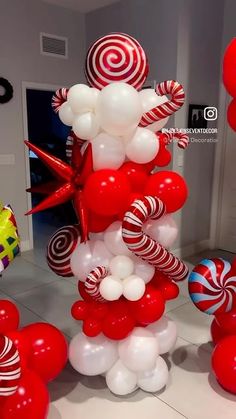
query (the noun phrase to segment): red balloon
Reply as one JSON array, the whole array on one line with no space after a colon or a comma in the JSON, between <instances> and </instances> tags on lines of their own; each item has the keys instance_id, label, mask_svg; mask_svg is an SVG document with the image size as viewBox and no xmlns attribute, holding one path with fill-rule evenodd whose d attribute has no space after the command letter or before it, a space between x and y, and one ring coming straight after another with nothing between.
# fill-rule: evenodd
<instances>
[{"instance_id":1,"label":"red balloon","mask_svg":"<svg viewBox=\"0 0 236 419\"><path fill-rule=\"evenodd\" d=\"M143 168L141 164L130 162L125 162L120 168L119 170L123 172L126 176L131 186L132 193L133 192L143 192L145 186L148 179L148 175L144 169Z\"/></svg>"},{"instance_id":2,"label":"red balloon","mask_svg":"<svg viewBox=\"0 0 236 419\"><path fill-rule=\"evenodd\" d=\"M135 321L133 317L130 313L128 309L127 303L123 301L116 301L109 304L109 312L104 319L103 323L102 328L104 335L111 339L117 340L124 339L133 329L135 325Z\"/></svg>"},{"instance_id":3,"label":"red balloon","mask_svg":"<svg viewBox=\"0 0 236 419\"><path fill-rule=\"evenodd\" d=\"M230 126L235 132L236 130L236 99L233 99L230 103L227 110L227 119ZM236 85L236 80L235 83Z\"/></svg>"},{"instance_id":4,"label":"red balloon","mask_svg":"<svg viewBox=\"0 0 236 419\"><path fill-rule=\"evenodd\" d=\"M232 263L231 266L231 272L234 274L236 274L236 258L234 258Z\"/></svg>"},{"instance_id":5,"label":"red balloon","mask_svg":"<svg viewBox=\"0 0 236 419\"><path fill-rule=\"evenodd\" d=\"M236 335L231 335L233 336L228 336L223 338L216 346L213 353L212 358L212 367L217 379L222 387L227 391L232 392L230 393L236 394Z\"/></svg>"},{"instance_id":6,"label":"red balloon","mask_svg":"<svg viewBox=\"0 0 236 419\"><path fill-rule=\"evenodd\" d=\"M139 324L144 326L156 321L163 315L165 308L165 301L163 295L161 291L155 288L151 284L147 284L145 293L142 298L137 301L129 301L128 304L131 312L133 316Z\"/></svg>"},{"instance_id":7,"label":"red balloon","mask_svg":"<svg viewBox=\"0 0 236 419\"><path fill-rule=\"evenodd\" d=\"M165 203L166 207L168 213L174 212L181 208L184 204L186 200L188 195L188 191L186 183L182 176L175 172L169 171L160 171L150 176L147 183L145 190L145 195L152 195L157 197L161 199Z\"/></svg>"},{"instance_id":8,"label":"red balloon","mask_svg":"<svg viewBox=\"0 0 236 419\"><path fill-rule=\"evenodd\" d=\"M124 216L126 212L135 200L139 199L143 199L143 194L139 193L135 192L137 193L131 193L129 196L124 208L123 209L119 214L119 220L123 221Z\"/></svg>"},{"instance_id":9,"label":"red balloon","mask_svg":"<svg viewBox=\"0 0 236 419\"><path fill-rule=\"evenodd\" d=\"M231 96L236 97L236 82L235 84L236 76L236 39L234 38L227 47L224 55L223 66L223 81L226 89Z\"/></svg>"},{"instance_id":10,"label":"red balloon","mask_svg":"<svg viewBox=\"0 0 236 419\"><path fill-rule=\"evenodd\" d=\"M8 332L18 329L20 320L20 317L18 309L15 304L8 300L0 300L0 334L5 334Z\"/></svg>"},{"instance_id":11,"label":"red balloon","mask_svg":"<svg viewBox=\"0 0 236 419\"><path fill-rule=\"evenodd\" d=\"M64 336L57 328L49 324L43 323L35 323L23 328L22 332L29 341L31 345L31 351L29 359L29 368L33 370L47 383L57 377L64 367L68 358L68 346Z\"/></svg>"},{"instance_id":12,"label":"red balloon","mask_svg":"<svg viewBox=\"0 0 236 419\"><path fill-rule=\"evenodd\" d=\"M6 398L6 399L3 403L2 408L0 414L1 419L46 419L47 417L49 405L49 395L47 389L45 385L40 378L33 371L25 370L21 378L19 386L15 394Z\"/></svg>"},{"instance_id":13,"label":"red balloon","mask_svg":"<svg viewBox=\"0 0 236 419\"><path fill-rule=\"evenodd\" d=\"M83 324L83 331L85 335L90 337L94 337L98 335L102 332L102 325L101 321L95 318L91 317L90 317L86 319Z\"/></svg>"},{"instance_id":14,"label":"red balloon","mask_svg":"<svg viewBox=\"0 0 236 419\"><path fill-rule=\"evenodd\" d=\"M107 303L101 303L93 301L89 305L89 317L94 317L95 319L102 320L107 314L109 309Z\"/></svg>"},{"instance_id":15,"label":"red balloon","mask_svg":"<svg viewBox=\"0 0 236 419\"><path fill-rule=\"evenodd\" d=\"M89 232L96 233L102 232L108 228L110 224L112 224L118 218L115 216L102 216L95 213L96 212L89 211L88 214L88 228Z\"/></svg>"},{"instance_id":16,"label":"red balloon","mask_svg":"<svg viewBox=\"0 0 236 419\"><path fill-rule=\"evenodd\" d=\"M163 148L162 147L154 160L155 165L159 167L169 166L168 165L170 164L171 160L171 152L164 147Z\"/></svg>"},{"instance_id":17,"label":"red balloon","mask_svg":"<svg viewBox=\"0 0 236 419\"><path fill-rule=\"evenodd\" d=\"M72 306L71 311L72 317L76 320L83 320L87 318L89 311L88 305L86 301L83 301L79 300L81 301L76 301Z\"/></svg>"},{"instance_id":18,"label":"red balloon","mask_svg":"<svg viewBox=\"0 0 236 419\"><path fill-rule=\"evenodd\" d=\"M157 270L156 271L156 272L150 284L151 285L158 288L162 293L165 300L169 300L177 298L179 294L179 288L177 284L166 276L165 274Z\"/></svg>"},{"instance_id":19,"label":"red balloon","mask_svg":"<svg viewBox=\"0 0 236 419\"><path fill-rule=\"evenodd\" d=\"M131 191L128 183L125 174L116 170L110 169L103 169L97 171L90 175L84 186L84 194L85 202L89 210L103 216L110 216L118 214L121 211L125 204Z\"/></svg>"},{"instance_id":20,"label":"red balloon","mask_svg":"<svg viewBox=\"0 0 236 419\"><path fill-rule=\"evenodd\" d=\"M212 340L215 346L222 338L224 338L226 334L225 334L223 330L218 324L215 318L214 319L211 324L211 334Z\"/></svg>"},{"instance_id":21,"label":"red balloon","mask_svg":"<svg viewBox=\"0 0 236 419\"><path fill-rule=\"evenodd\" d=\"M6 337L7 336L12 340L19 352L20 360L20 362L22 370L25 370L28 365L28 363L30 355L31 348L30 343L26 338L22 332L17 330L6 333Z\"/></svg>"},{"instance_id":22,"label":"red balloon","mask_svg":"<svg viewBox=\"0 0 236 419\"><path fill-rule=\"evenodd\" d=\"M219 314L218 313L215 317L217 323L224 333L228 335L231 334L235 334L236 336L236 309L232 309L231 311L225 313Z\"/></svg>"}]
</instances>

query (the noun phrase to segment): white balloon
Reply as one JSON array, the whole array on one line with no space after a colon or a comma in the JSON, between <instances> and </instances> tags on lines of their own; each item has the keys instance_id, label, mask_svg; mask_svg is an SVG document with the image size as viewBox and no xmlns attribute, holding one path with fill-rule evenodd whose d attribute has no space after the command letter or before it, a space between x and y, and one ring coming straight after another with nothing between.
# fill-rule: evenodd
<instances>
[{"instance_id":1,"label":"white balloon","mask_svg":"<svg viewBox=\"0 0 236 419\"><path fill-rule=\"evenodd\" d=\"M92 146L93 158L93 164L94 170L98 170L106 168L117 169L124 163L125 159L125 148L121 140L104 132L99 133L91 142Z\"/></svg>"},{"instance_id":2,"label":"white balloon","mask_svg":"<svg viewBox=\"0 0 236 419\"><path fill-rule=\"evenodd\" d=\"M144 227L144 231L155 240L163 246L167 248L170 248L173 244L177 237L178 233L178 228L176 223L174 219L170 214L166 214L159 219L157 220L151 220L146 223Z\"/></svg>"},{"instance_id":3,"label":"white balloon","mask_svg":"<svg viewBox=\"0 0 236 419\"><path fill-rule=\"evenodd\" d=\"M158 341L159 349L159 354L164 354L170 351L175 345L177 338L177 328L175 322L172 320L167 316L164 316L156 322L149 325L147 328L150 331L155 335Z\"/></svg>"},{"instance_id":4,"label":"white balloon","mask_svg":"<svg viewBox=\"0 0 236 419\"><path fill-rule=\"evenodd\" d=\"M150 265L148 262L144 261L136 256L134 256L133 254L132 259L134 262L134 274L142 278L146 285L149 281L150 282L154 275L155 271L155 270L154 266Z\"/></svg>"},{"instance_id":5,"label":"white balloon","mask_svg":"<svg viewBox=\"0 0 236 419\"><path fill-rule=\"evenodd\" d=\"M99 289L102 296L104 298L109 301L113 301L118 300L121 296L123 292L123 286L122 281L118 277L111 275L110 275L106 277L101 281Z\"/></svg>"},{"instance_id":6,"label":"white balloon","mask_svg":"<svg viewBox=\"0 0 236 419\"><path fill-rule=\"evenodd\" d=\"M106 376L106 381L107 385L111 392L112 392L117 395L123 396L131 393L136 389L137 385L137 375L128 369L126 367L119 359L107 373Z\"/></svg>"},{"instance_id":7,"label":"white balloon","mask_svg":"<svg viewBox=\"0 0 236 419\"><path fill-rule=\"evenodd\" d=\"M109 265L112 275L116 276L122 279L127 277L131 275L133 272L134 268L134 264L132 260L132 259L127 256L123 255L119 255L112 258Z\"/></svg>"},{"instance_id":8,"label":"white balloon","mask_svg":"<svg viewBox=\"0 0 236 419\"><path fill-rule=\"evenodd\" d=\"M156 361L156 364L154 369L138 373L138 384L141 389L148 392L156 392L162 389L167 384L169 376L169 373L167 365L163 358L159 356Z\"/></svg>"},{"instance_id":9,"label":"white balloon","mask_svg":"<svg viewBox=\"0 0 236 419\"><path fill-rule=\"evenodd\" d=\"M72 126L73 120L75 115L74 114L68 102L66 102L62 104L59 109L59 117L60 119L65 125Z\"/></svg>"},{"instance_id":10,"label":"white balloon","mask_svg":"<svg viewBox=\"0 0 236 419\"><path fill-rule=\"evenodd\" d=\"M154 159L158 152L159 148L159 141L157 137L153 132L146 128L138 127L135 132L133 136L127 141L126 146L126 153L129 159L134 162L139 163L147 163Z\"/></svg>"},{"instance_id":11,"label":"white balloon","mask_svg":"<svg viewBox=\"0 0 236 419\"><path fill-rule=\"evenodd\" d=\"M111 252L115 255L122 255L131 256L132 254L128 249L122 238L122 223L119 221L115 221L105 230L104 237L104 241L106 245L110 252Z\"/></svg>"},{"instance_id":12,"label":"white balloon","mask_svg":"<svg viewBox=\"0 0 236 419\"><path fill-rule=\"evenodd\" d=\"M142 113L142 107L138 92L129 84L121 82L116 82L110 84L103 88L99 95L96 109L100 124L104 130L113 135L117 135L121 136L133 130L138 126Z\"/></svg>"},{"instance_id":13,"label":"white balloon","mask_svg":"<svg viewBox=\"0 0 236 419\"><path fill-rule=\"evenodd\" d=\"M88 337L82 333L78 333L71 341L69 347L69 360L73 368L80 373L86 375L91 376L98 375L104 373L109 370L118 358L117 343L109 339L102 335L102 334L92 338Z\"/></svg>"},{"instance_id":14,"label":"white balloon","mask_svg":"<svg viewBox=\"0 0 236 419\"><path fill-rule=\"evenodd\" d=\"M143 371L154 368L157 356L158 356L158 344L157 340L151 332L141 327L136 327L128 337L119 342L118 349L120 358L127 368L135 372Z\"/></svg>"},{"instance_id":15,"label":"white balloon","mask_svg":"<svg viewBox=\"0 0 236 419\"><path fill-rule=\"evenodd\" d=\"M141 101L144 114L153 108L168 101L168 97L164 95L162 96L158 96L155 91L154 89L143 89L143 90L139 92L139 94ZM169 117L160 120L148 126L148 127L152 132L156 132L160 130L165 126L169 119Z\"/></svg>"},{"instance_id":16,"label":"white balloon","mask_svg":"<svg viewBox=\"0 0 236 419\"><path fill-rule=\"evenodd\" d=\"M91 88L84 84L76 84L70 88L68 92L67 99L74 113L82 113L87 112L92 110L94 105L94 93L92 93Z\"/></svg>"},{"instance_id":17,"label":"white balloon","mask_svg":"<svg viewBox=\"0 0 236 419\"><path fill-rule=\"evenodd\" d=\"M100 91L99 89L95 88L90 88L92 95L92 104L93 110L95 110L97 103L98 98Z\"/></svg>"},{"instance_id":18,"label":"white balloon","mask_svg":"<svg viewBox=\"0 0 236 419\"><path fill-rule=\"evenodd\" d=\"M76 247L72 254L70 262L72 272L77 278L83 282L85 281L87 276L91 271L93 269L98 266L108 266L111 259L112 255L106 247L103 241L97 240L91 240L86 243L79 243Z\"/></svg>"},{"instance_id":19,"label":"white balloon","mask_svg":"<svg viewBox=\"0 0 236 419\"><path fill-rule=\"evenodd\" d=\"M80 138L84 140L88 140L94 138L98 133L99 129L99 125L96 117L92 112L88 112L80 115L75 116L74 120L73 121L73 130L76 135Z\"/></svg>"},{"instance_id":20,"label":"white balloon","mask_svg":"<svg viewBox=\"0 0 236 419\"><path fill-rule=\"evenodd\" d=\"M123 294L126 299L130 301L136 301L138 300L144 295L145 291L145 283L143 279L136 275L131 275L123 280Z\"/></svg>"}]
</instances>

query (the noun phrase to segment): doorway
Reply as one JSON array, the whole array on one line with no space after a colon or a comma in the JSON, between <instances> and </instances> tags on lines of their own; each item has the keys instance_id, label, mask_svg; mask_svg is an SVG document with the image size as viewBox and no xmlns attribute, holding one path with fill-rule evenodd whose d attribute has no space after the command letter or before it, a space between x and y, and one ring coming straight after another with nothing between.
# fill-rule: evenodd
<instances>
[{"instance_id":1,"label":"doorway","mask_svg":"<svg viewBox=\"0 0 236 419\"><path fill-rule=\"evenodd\" d=\"M43 150L50 153L54 156L66 161L66 142L70 129L62 123L51 107L51 102L53 94L58 87L38 84L24 83L23 89L24 129L25 138L38 147ZM40 212L28 217L28 221L30 236L30 248L39 249L44 249L47 244L50 237L57 229L65 225L75 222L75 215L73 209L71 202ZM26 148L27 188L31 188L32 192L28 195L28 209L34 207L44 199L47 194L54 190L55 186L55 178L51 172L34 153ZM47 184L46 188L42 186Z\"/></svg>"}]
</instances>

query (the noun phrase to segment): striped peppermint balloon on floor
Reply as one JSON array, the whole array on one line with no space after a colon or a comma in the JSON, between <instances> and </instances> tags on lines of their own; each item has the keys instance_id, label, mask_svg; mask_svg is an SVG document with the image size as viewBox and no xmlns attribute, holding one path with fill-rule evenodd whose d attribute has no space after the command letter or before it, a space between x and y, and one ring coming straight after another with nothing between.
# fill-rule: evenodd
<instances>
[{"instance_id":1,"label":"striped peppermint balloon on floor","mask_svg":"<svg viewBox=\"0 0 236 419\"><path fill-rule=\"evenodd\" d=\"M181 84L174 80L164 81L156 85L156 91L157 95L161 96L169 94L171 95L171 99L168 101L153 108L149 111L143 114L139 125L142 127L145 127L151 124L167 117L171 115L180 109L184 103L185 99L185 95L183 87Z\"/></svg>"},{"instance_id":2,"label":"striped peppermint balloon on floor","mask_svg":"<svg viewBox=\"0 0 236 419\"><path fill-rule=\"evenodd\" d=\"M125 82L131 85L138 90L141 88L145 81L148 74L148 65L146 55L143 49L136 39L124 33L113 33L100 38L92 45L88 51L86 59L85 72L88 81L91 86L101 89L107 85L114 82Z\"/></svg>"},{"instance_id":3,"label":"striped peppermint balloon on floor","mask_svg":"<svg viewBox=\"0 0 236 419\"><path fill-rule=\"evenodd\" d=\"M71 269L70 262L71 256L76 246L80 236L80 230L78 225L68 225L57 230L51 238L48 244L47 249L47 261L49 266L53 272L60 276L67 277L73 276Z\"/></svg>"},{"instance_id":4,"label":"striped peppermint balloon on floor","mask_svg":"<svg viewBox=\"0 0 236 419\"><path fill-rule=\"evenodd\" d=\"M96 301L102 302L106 301L102 296L99 291L99 287L101 280L105 278L108 274L108 270L107 268L103 266L99 266L92 270L87 277L85 283L85 288L87 293Z\"/></svg>"},{"instance_id":5,"label":"striped peppermint balloon on floor","mask_svg":"<svg viewBox=\"0 0 236 419\"><path fill-rule=\"evenodd\" d=\"M214 315L230 311L233 307L234 302L236 302L236 276L232 276L230 263L222 259L204 259L193 270L189 277L189 293L192 300L196 307L201 311L205 313Z\"/></svg>"},{"instance_id":6,"label":"striped peppermint balloon on floor","mask_svg":"<svg viewBox=\"0 0 236 419\"><path fill-rule=\"evenodd\" d=\"M18 350L12 341L7 336L0 335L0 396L10 396L15 393L17 389L21 375L20 359Z\"/></svg>"},{"instance_id":7,"label":"striped peppermint balloon on floor","mask_svg":"<svg viewBox=\"0 0 236 419\"><path fill-rule=\"evenodd\" d=\"M142 199L134 201L129 210L125 214L122 227L122 237L128 248L131 251L152 265L172 279L178 281L185 279L188 273L188 268L184 263L162 246L143 232L143 224L149 219L158 219L165 214L165 205L158 197L146 196Z\"/></svg>"}]
</instances>

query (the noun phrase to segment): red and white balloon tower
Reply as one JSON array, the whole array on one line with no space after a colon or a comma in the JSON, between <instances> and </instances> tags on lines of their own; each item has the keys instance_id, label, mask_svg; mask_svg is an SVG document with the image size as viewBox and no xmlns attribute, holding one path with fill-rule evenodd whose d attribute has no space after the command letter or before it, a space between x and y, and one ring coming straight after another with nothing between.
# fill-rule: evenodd
<instances>
[{"instance_id":1,"label":"red and white balloon tower","mask_svg":"<svg viewBox=\"0 0 236 419\"><path fill-rule=\"evenodd\" d=\"M155 89L150 88L141 90L148 74L148 65L146 55L140 44L131 36L120 33L113 33L99 39L92 45L87 54L85 72L90 86L77 84L68 89L59 89L53 98L53 108L63 123L72 127L67 153L70 161L66 163L50 155L27 142L28 146L56 173L55 191L44 199L30 214L72 200L78 219L78 225L62 227L53 235L48 245L47 254L48 264L54 272L63 277L74 276L78 279L78 287L81 299L75 302L72 308L72 316L83 323L83 331L78 333L71 341L69 351L70 362L77 371L85 375L105 375L108 388L117 395L129 394L139 387L146 391L155 392L164 387L168 380L168 368L161 355L167 352L174 346L177 335L175 323L164 315L166 301L177 297L179 292L177 282L185 279L188 273L186 265L169 251L179 231L171 214L182 208L187 198L187 187L183 178L178 173L162 169L172 161L168 145L174 139L182 150L188 145L188 137L182 134L163 134L161 130L173 114L184 104L184 89L177 81L171 80L159 83Z\"/></svg>"}]
</instances>

